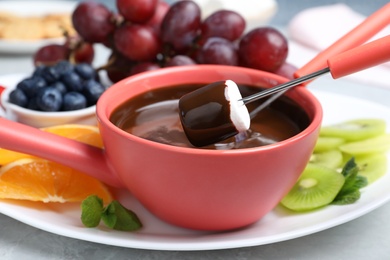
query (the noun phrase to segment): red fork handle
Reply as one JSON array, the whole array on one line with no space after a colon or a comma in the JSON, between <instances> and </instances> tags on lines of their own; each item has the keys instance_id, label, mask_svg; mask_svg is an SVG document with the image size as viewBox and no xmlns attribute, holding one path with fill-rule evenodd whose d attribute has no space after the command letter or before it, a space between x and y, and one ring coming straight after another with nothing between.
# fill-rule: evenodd
<instances>
[{"instance_id":1,"label":"red fork handle","mask_svg":"<svg viewBox=\"0 0 390 260\"><path fill-rule=\"evenodd\" d=\"M365 19L362 23L357 26L352 30L319 54L301 68L294 73L295 77L300 77L311 73L324 68L328 65L327 60L331 57L335 56L343 52L361 45L374 36L378 32L385 27L390 24L390 2Z\"/></svg>"},{"instance_id":2,"label":"red fork handle","mask_svg":"<svg viewBox=\"0 0 390 260\"><path fill-rule=\"evenodd\" d=\"M328 59L327 63L333 78L336 79L359 71L390 61L390 35L357 47L348 51L343 52Z\"/></svg>"}]
</instances>

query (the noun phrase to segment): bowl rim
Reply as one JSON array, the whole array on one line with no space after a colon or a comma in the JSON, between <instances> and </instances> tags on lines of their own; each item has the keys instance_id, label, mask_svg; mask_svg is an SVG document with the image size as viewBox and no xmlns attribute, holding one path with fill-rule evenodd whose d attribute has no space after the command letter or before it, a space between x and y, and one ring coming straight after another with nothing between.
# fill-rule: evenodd
<instances>
[{"instance_id":1,"label":"bowl rim","mask_svg":"<svg viewBox=\"0 0 390 260\"><path fill-rule=\"evenodd\" d=\"M118 89L126 88L129 83L146 80L151 77L160 76L172 73L177 73L190 72L196 70L237 70L244 73L256 74L260 74L276 80L280 83L288 81L288 79L272 73L244 67L220 65L191 65L163 68L156 70L144 72L128 77L114 84L104 92L98 101L96 109L96 114L99 126L104 125L109 128L112 132L143 145L166 151L180 153L208 155L231 154L241 154L250 153L274 149L278 147L288 145L309 135L320 128L323 116L323 112L322 107L318 99L305 87L297 87L291 90L297 92L302 97L310 101L317 110L308 126L297 134L287 139L273 144L250 148L224 150L202 149L194 147L182 147L165 144L145 139L129 133L119 128L110 121L110 116L114 110L108 111L107 105L110 100L110 95ZM115 105L117 109L119 104Z\"/></svg>"}]
</instances>

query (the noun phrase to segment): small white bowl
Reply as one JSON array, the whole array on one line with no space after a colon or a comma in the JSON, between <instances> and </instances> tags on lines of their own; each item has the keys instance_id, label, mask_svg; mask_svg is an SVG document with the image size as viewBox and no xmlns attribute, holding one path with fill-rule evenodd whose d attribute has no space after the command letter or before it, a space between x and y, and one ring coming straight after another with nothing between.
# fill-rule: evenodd
<instances>
[{"instance_id":1,"label":"small white bowl","mask_svg":"<svg viewBox=\"0 0 390 260\"><path fill-rule=\"evenodd\" d=\"M9 95L14 88L16 87L16 83L25 78L21 75L15 75L10 75L6 77L9 80L1 81L1 84L4 84L5 89L1 94L1 105L4 111L5 117L11 120L19 122L28 125L39 128L46 127L63 124L78 124L95 125L97 124L95 111L96 109L96 105L92 106L82 109L71 111L49 112L36 111L18 106L9 102ZM4 77L0 77L1 80Z\"/></svg>"}]
</instances>

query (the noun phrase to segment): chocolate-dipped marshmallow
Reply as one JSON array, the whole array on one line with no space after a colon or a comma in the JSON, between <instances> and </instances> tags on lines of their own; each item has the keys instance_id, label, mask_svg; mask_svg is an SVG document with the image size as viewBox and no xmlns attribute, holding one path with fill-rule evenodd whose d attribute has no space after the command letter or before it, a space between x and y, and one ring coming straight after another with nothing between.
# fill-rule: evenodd
<instances>
[{"instance_id":1,"label":"chocolate-dipped marshmallow","mask_svg":"<svg viewBox=\"0 0 390 260\"><path fill-rule=\"evenodd\" d=\"M187 94L180 98L179 103L179 109L181 122L185 133L189 141L195 146L199 147L215 143L224 140L241 132L248 130L250 126L250 118L249 113L243 101L241 101L242 97L238 87L235 82L229 80L212 83Z\"/></svg>"}]
</instances>

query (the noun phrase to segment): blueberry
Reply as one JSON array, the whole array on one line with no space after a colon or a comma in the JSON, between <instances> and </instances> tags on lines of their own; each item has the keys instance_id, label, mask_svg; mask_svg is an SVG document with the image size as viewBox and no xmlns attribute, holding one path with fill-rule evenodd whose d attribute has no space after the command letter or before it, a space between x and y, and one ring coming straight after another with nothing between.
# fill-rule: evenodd
<instances>
[{"instance_id":1,"label":"blueberry","mask_svg":"<svg viewBox=\"0 0 390 260\"><path fill-rule=\"evenodd\" d=\"M35 98L31 98L28 102L27 108L33 110L40 110L40 109L37 103L37 97L33 97Z\"/></svg>"},{"instance_id":2,"label":"blueberry","mask_svg":"<svg viewBox=\"0 0 390 260\"><path fill-rule=\"evenodd\" d=\"M28 103L28 99L24 92L20 89L17 88L10 92L9 98L9 102L16 105L23 107L26 107Z\"/></svg>"},{"instance_id":3,"label":"blueberry","mask_svg":"<svg viewBox=\"0 0 390 260\"><path fill-rule=\"evenodd\" d=\"M94 78L96 73L94 69L90 64L86 63L80 63L76 65L74 69L77 74L81 77L86 80Z\"/></svg>"},{"instance_id":4,"label":"blueberry","mask_svg":"<svg viewBox=\"0 0 390 260\"><path fill-rule=\"evenodd\" d=\"M59 90L54 87L45 87L40 90L37 94L36 99L37 106L38 106L40 110L45 111L59 111L62 105L63 101L62 95L61 94Z\"/></svg>"},{"instance_id":5,"label":"blueberry","mask_svg":"<svg viewBox=\"0 0 390 260\"><path fill-rule=\"evenodd\" d=\"M42 77L44 72L44 68L47 66L42 65L38 65L40 66L36 67L32 75L33 77L37 76Z\"/></svg>"},{"instance_id":6,"label":"blueberry","mask_svg":"<svg viewBox=\"0 0 390 260\"><path fill-rule=\"evenodd\" d=\"M85 96L78 92L67 92L63 97L63 105L62 110L67 111L76 110L84 108L87 106L87 101Z\"/></svg>"},{"instance_id":7,"label":"blueberry","mask_svg":"<svg viewBox=\"0 0 390 260\"><path fill-rule=\"evenodd\" d=\"M100 83L92 79L85 82L84 88L82 93L86 96L88 103L88 105L94 105L105 90L104 86Z\"/></svg>"},{"instance_id":8,"label":"blueberry","mask_svg":"<svg viewBox=\"0 0 390 260\"><path fill-rule=\"evenodd\" d=\"M58 81L61 75L60 73L55 66L48 66L43 69L42 74L43 78L50 84L56 81Z\"/></svg>"},{"instance_id":9,"label":"blueberry","mask_svg":"<svg viewBox=\"0 0 390 260\"><path fill-rule=\"evenodd\" d=\"M68 91L72 91L81 92L83 88L83 83L81 78L77 73L73 72L66 72L68 73L64 73L61 77L61 80L65 85L67 87Z\"/></svg>"},{"instance_id":10,"label":"blueberry","mask_svg":"<svg viewBox=\"0 0 390 260\"><path fill-rule=\"evenodd\" d=\"M16 87L17 89L21 89L25 94L28 98L31 98L36 95L36 94L39 90L40 89L47 86L47 84L45 80L42 77L38 76L33 76L35 77L27 78L19 82Z\"/></svg>"},{"instance_id":11,"label":"blueberry","mask_svg":"<svg viewBox=\"0 0 390 260\"><path fill-rule=\"evenodd\" d=\"M50 86L57 88L61 93L63 95L68 92L67 88L64 83L60 81L57 81L53 83Z\"/></svg>"},{"instance_id":12,"label":"blueberry","mask_svg":"<svg viewBox=\"0 0 390 260\"><path fill-rule=\"evenodd\" d=\"M59 73L61 75L68 73L74 70L74 65L68 61L66 60L62 60L53 66L55 67L55 68Z\"/></svg>"}]
</instances>

